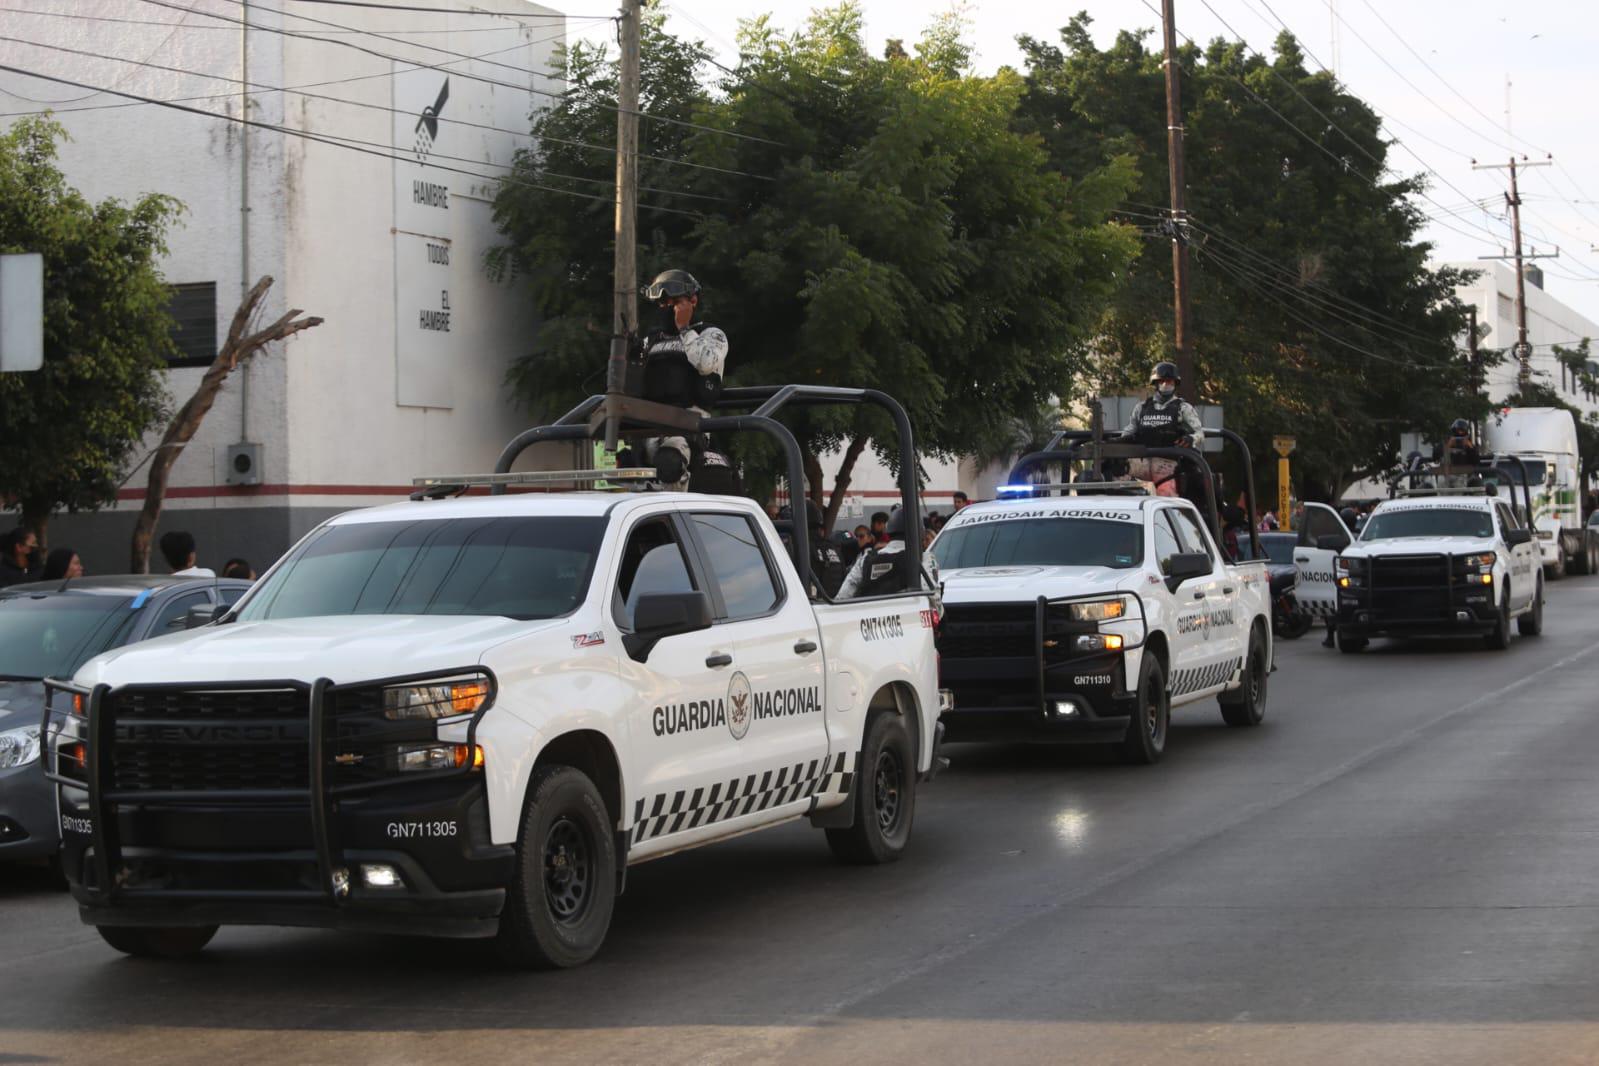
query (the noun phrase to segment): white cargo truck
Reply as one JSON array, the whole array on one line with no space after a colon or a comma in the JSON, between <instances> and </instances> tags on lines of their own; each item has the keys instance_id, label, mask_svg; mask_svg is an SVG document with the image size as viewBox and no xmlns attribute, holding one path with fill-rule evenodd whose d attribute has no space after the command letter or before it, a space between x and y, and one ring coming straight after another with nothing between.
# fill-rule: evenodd
<instances>
[{"instance_id":1,"label":"white cargo truck","mask_svg":"<svg viewBox=\"0 0 1599 1066\"><path fill-rule=\"evenodd\" d=\"M1525 467L1532 510L1530 523L1546 575L1553 580L1563 577L1568 570L1581 575L1589 571L1589 559L1581 511L1581 480L1577 428L1571 411L1552 407L1503 408L1498 410L1485 422L1484 449L1493 453L1504 477L1518 482Z\"/></svg>"}]
</instances>

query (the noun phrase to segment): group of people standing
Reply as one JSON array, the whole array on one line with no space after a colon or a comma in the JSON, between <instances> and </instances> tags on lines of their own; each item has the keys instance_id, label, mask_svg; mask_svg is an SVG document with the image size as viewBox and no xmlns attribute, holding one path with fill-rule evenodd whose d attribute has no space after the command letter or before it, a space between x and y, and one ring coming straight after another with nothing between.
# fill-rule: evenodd
<instances>
[{"instance_id":1,"label":"group of people standing","mask_svg":"<svg viewBox=\"0 0 1599 1066\"><path fill-rule=\"evenodd\" d=\"M30 582L81 578L86 572L81 556L71 547L59 547L42 556L37 533L26 527L20 526L0 535L0 588ZM217 577L213 569L197 566L196 540L190 532L174 530L163 535L159 542L159 549L173 576ZM221 577L254 580L257 575L247 560L235 556L224 564Z\"/></svg>"}]
</instances>

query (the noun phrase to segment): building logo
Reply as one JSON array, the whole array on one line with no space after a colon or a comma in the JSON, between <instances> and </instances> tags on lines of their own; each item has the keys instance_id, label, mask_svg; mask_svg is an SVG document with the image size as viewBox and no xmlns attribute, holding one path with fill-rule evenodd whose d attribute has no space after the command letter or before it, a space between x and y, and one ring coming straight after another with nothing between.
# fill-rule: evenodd
<instances>
[{"instance_id":1,"label":"building logo","mask_svg":"<svg viewBox=\"0 0 1599 1066\"><path fill-rule=\"evenodd\" d=\"M415 128L415 139L413 149L419 163L425 163L437 138L439 117L449 97L449 80L446 76L435 103L429 107L424 107Z\"/></svg>"},{"instance_id":2,"label":"building logo","mask_svg":"<svg viewBox=\"0 0 1599 1066\"><path fill-rule=\"evenodd\" d=\"M752 693L750 682L742 671L734 673L730 679L727 698L727 724L733 739L740 740L748 733L752 717L751 697Z\"/></svg>"}]
</instances>

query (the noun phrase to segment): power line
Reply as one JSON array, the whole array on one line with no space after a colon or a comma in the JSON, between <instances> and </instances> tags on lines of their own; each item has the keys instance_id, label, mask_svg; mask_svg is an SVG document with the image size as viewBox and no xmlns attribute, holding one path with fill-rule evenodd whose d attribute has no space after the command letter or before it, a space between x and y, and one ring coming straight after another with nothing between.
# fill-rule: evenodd
<instances>
[{"instance_id":1,"label":"power line","mask_svg":"<svg viewBox=\"0 0 1599 1066\"><path fill-rule=\"evenodd\" d=\"M69 12L0 7L0 14L15 14L60 19L158 27L182 27L192 30L233 32L231 27L220 25L188 25L181 20L177 22ZM508 26L490 26L485 27L427 28L385 28L384 32L391 34L436 34L505 33L516 27ZM567 20L578 22L613 21L614 16L572 16ZM324 31L330 33L366 34L370 31L362 29ZM463 11L460 14L486 14L482 12ZM554 37L566 36L564 29ZM509 15L505 18L519 17Z\"/></svg>"},{"instance_id":2,"label":"power line","mask_svg":"<svg viewBox=\"0 0 1599 1066\"><path fill-rule=\"evenodd\" d=\"M139 65L144 67L274 92L288 92L299 96L394 114L412 115L409 111L389 106L282 88L261 83L244 82L230 76L206 73L189 69L95 53L73 48L0 35L0 40L48 50ZM438 122L526 137L533 134L460 119L448 119L438 116ZM729 202L725 197L641 185L641 190L696 199ZM541 172L548 177L613 186L613 181L563 173L546 169ZM512 165L450 156L435 152L432 157L468 163L507 167ZM321 136L372 146L380 146L375 143L324 131Z\"/></svg>"},{"instance_id":3,"label":"power line","mask_svg":"<svg viewBox=\"0 0 1599 1066\"><path fill-rule=\"evenodd\" d=\"M515 19L529 18L546 19L561 19L569 16L558 13L513 13L395 4L370 0L290 0L290 2L310 3L391 11L424 12L458 15L469 15ZM571 16L576 18L614 20L614 16Z\"/></svg>"},{"instance_id":4,"label":"power line","mask_svg":"<svg viewBox=\"0 0 1599 1066\"><path fill-rule=\"evenodd\" d=\"M242 26L295 38L337 45L393 62L410 63L431 69L441 69L437 64L416 60L409 60L349 41L328 39L305 31L260 25L226 15L204 12L205 16ZM734 138L786 147L779 142L651 113L640 109L639 116L655 121ZM500 87L566 101L569 95L512 83L465 71L456 71L461 77ZM387 37L380 33L368 31L365 35L405 46L438 52L461 59L472 58L469 54L457 52L439 46ZM345 30L354 29L346 25L313 18L262 6L253 0L249 9ZM504 67L519 73L559 80L555 75L486 59L489 65ZM177 8L173 0L141 0L158 7ZM618 110L615 106L595 103L597 107L614 112ZM241 7L246 0L227 0Z\"/></svg>"},{"instance_id":5,"label":"power line","mask_svg":"<svg viewBox=\"0 0 1599 1066\"><path fill-rule=\"evenodd\" d=\"M160 107L276 133L380 158L410 162L404 155L322 135L265 122L208 111L178 103L146 97L123 90L105 88L66 78L0 63L0 70L82 89L124 97ZM529 188L610 205L613 197L588 194L527 181L507 175L494 175L437 164L427 164L442 171ZM696 218L703 217L700 213L640 203L644 209Z\"/></svg>"},{"instance_id":6,"label":"power line","mask_svg":"<svg viewBox=\"0 0 1599 1066\"><path fill-rule=\"evenodd\" d=\"M194 0L190 7L178 9L184 12L184 17L178 21L162 40L150 52L148 58L153 59L172 39L187 21L189 15L196 13L200 0ZM91 93L58 101L51 101L39 100L17 93L9 93L17 98L34 103L48 106L53 103L73 103L86 99L96 94ZM115 84L120 85L127 77L131 77L133 72L129 72L123 79L119 79Z\"/></svg>"},{"instance_id":7,"label":"power line","mask_svg":"<svg viewBox=\"0 0 1599 1066\"><path fill-rule=\"evenodd\" d=\"M1404 48L1452 93L1478 115L1512 139L1519 140L1545 155L1553 155L1545 149L1540 148L1524 137L1516 137L1510 130L1477 107L1474 103L1451 84L1414 49L1406 38L1391 26L1368 0L1361 1L1372 14L1401 44ZM1334 16L1337 17L1336 9L1333 9Z\"/></svg>"},{"instance_id":8,"label":"power line","mask_svg":"<svg viewBox=\"0 0 1599 1066\"><path fill-rule=\"evenodd\" d=\"M1230 77L1252 98L1286 126L1319 151L1326 155L1342 168L1374 188L1379 188L1378 182L1351 165L1348 160L1337 155L1285 116L1257 93L1239 75L1228 73ZM1475 241L1481 241L1476 236L1435 218L1428 218L1444 228ZM1440 179L1444 184L1463 197L1466 195L1418 156L1425 169ZM1460 221L1497 241L1503 239L1500 235L1461 217ZM1417 188L1414 193L1438 207L1437 202L1423 189ZM1264 60L1264 56L1240 38L1238 42ZM1146 0L1140 1L1160 18L1160 13ZM1198 46L1185 32L1182 37L1191 45ZM1181 67L1192 79L1197 76L1186 67ZM1413 156L1417 153L1407 147ZM1346 140L1350 136L1344 133Z\"/></svg>"}]
</instances>

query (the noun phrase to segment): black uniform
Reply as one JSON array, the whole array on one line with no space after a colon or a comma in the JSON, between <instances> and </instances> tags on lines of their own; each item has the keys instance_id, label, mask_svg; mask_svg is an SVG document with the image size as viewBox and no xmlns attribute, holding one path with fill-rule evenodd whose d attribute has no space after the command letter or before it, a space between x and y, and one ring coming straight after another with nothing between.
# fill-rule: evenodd
<instances>
[{"instance_id":1,"label":"black uniform","mask_svg":"<svg viewBox=\"0 0 1599 1066\"><path fill-rule=\"evenodd\" d=\"M848 571L848 567L836 545L819 531L813 531L811 535L811 569L814 581L829 598L836 597Z\"/></svg>"}]
</instances>

